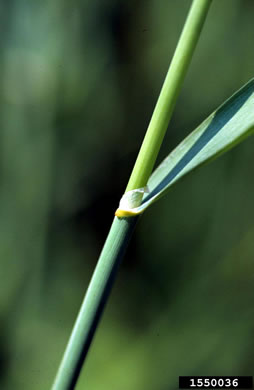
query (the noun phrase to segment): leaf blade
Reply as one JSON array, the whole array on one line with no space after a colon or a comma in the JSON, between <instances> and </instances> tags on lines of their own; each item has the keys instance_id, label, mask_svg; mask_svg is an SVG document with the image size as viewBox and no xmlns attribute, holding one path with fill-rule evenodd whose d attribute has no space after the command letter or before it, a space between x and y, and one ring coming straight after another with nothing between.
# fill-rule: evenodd
<instances>
[{"instance_id":1,"label":"leaf blade","mask_svg":"<svg viewBox=\"0 0 254 390\"><path fill-rule=\"evenodd\" d=\"M216 110L179 144L169 155L156 169L150 177L148 183L149 193L145 193L141 205L131 209L131 214L140 214L154 202L167 192L171 186L187 174L205 163L217 157L230 149L248 136L254 133L254 79L252 79L234 94Z\"/></svg>"}]
</instances>

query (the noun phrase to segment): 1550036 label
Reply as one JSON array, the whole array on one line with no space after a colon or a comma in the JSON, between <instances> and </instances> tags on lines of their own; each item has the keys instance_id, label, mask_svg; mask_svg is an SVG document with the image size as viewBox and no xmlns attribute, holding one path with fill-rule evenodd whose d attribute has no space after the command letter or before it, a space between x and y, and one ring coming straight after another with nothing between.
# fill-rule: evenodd
<instances>
[{"instance_id":1,"label":"1550036 label","mask_svg":"<svg viewBox=\"0 0 254 390\"><path fill-rule=\"evenodd\" d=\"M182 389L223 389L249 389L253 388L253 376L240 376L236 377L230 376L191 376L193 377L187 376L179 376L179 388Z\"/></svg>"}]
</instances>

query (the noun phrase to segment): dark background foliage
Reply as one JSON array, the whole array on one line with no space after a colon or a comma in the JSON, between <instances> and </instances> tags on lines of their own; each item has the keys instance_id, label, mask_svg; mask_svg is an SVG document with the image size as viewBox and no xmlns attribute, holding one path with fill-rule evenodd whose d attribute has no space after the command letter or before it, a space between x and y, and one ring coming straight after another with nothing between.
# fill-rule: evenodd
<instances>
[{"instance_id":1,"label":"dark background foliage","mask_svg":"<svg viewBox=\"0 0 254 390\"><path fill-rule=\"evenodd\" d=\"M87 286L112 220L114 211L125 188L191 2L186 0L132 0L73 0L39 1L13 0L0 2L0 135L1 139L0 245L1 288L0 303L0 387L6 390L44 390L50 387ZM192 174L180 183L141 218L122 266L77 388L96 390L163 390L177 388L178 375L253 375L254 345L254 259L253 154L254 142L251 137L240 146L211 164ZM250 0L214 0L159 157L158 162L209 114L253 76L254 3Z\"/></svg>"}]
</instances>

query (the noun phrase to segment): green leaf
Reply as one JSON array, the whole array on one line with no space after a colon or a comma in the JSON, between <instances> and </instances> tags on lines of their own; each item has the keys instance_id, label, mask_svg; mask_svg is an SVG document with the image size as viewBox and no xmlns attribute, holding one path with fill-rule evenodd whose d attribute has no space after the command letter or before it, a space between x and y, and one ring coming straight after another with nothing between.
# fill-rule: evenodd
<instances>
[{"instance_id":1,"label":"green leaf","mask_svg":"<svg viewBox=\"0 0 254 390\"><path fill-rule=\"evenodd\" d=\"M115 214L121 217L140 214L149 206L168 191L171 186L188 173L205 163L217 157L228 150L254 132L254 78L238 91L205 120L201 125L179 144L159 166L150 177L148 183L148 192L143 191L144 195L141 205L137 207L131 207L133 193L132 191L125 193L122 199L122 204L127 204L130 206L122 209L121 205Z\"/></svg>"}]
</instances>

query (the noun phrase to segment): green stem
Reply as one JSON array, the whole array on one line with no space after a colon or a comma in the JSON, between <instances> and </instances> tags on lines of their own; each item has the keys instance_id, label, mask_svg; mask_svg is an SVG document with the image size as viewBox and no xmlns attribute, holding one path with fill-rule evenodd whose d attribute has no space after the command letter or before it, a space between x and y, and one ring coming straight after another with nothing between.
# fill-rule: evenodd
<instances>
[{"instance_id":1,"label":"green stem","mask_svg":"<svg viewBox=\"0 0 254 390\"><path fill-rule=\"evenodd\" d=\"M54 383L51 390L70 390L74 389L84 360L86 356L98 323L103 311L104 306L109 294L115 278L117 270L123 257L132 233L134 230L138 217L122 219L115 217L99 259L78 316Z\"/></svg>"},{"instance_id":2,"label":"green stem","mask_svg":"<svg viewBox=\"0 0 254 390\"><path fill-rule=\"evenodd\" d=\"M172 115L173 110L193 54L203 25L210 5L212 0L194 0L189 13L169 69L156 105L148 128L139 153L130 178L126 190L127 191L143 187L145 186L152 172L162 142Z\"/></svg>"},{"instance_id":3,"label":"green stem","mask_svg":"<svg viewBox=\"0 0 254 390\"><path fill-rule=\"evenodd\" d=\"M123 256L131 235L135 227L138 217L130 217L128 218L115 218L112 225L91 281L60 366L53 386L51 390L74 390L77 380L107 299L115 277L117 269ZM127 190L138 188L145 186L152 170L167 127L182 83L203 25L211 0L194 0L178 45L150 123L149 127L132 173Z\"/></svg>"}]
</instances>

